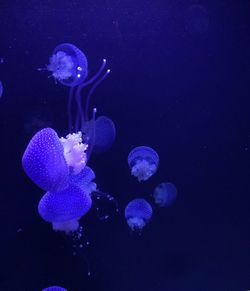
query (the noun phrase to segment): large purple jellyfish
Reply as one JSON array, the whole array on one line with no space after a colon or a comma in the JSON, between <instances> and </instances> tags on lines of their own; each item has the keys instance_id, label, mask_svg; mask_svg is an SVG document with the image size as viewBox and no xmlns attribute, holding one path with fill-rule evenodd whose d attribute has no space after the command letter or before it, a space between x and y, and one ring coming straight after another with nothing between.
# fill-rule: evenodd
<instances>
[{"instance_id":1,"label":"large purple jellyfish","mask_svg":"<svg viewBox=\"0 0 250 291\"><path fill-rule=\"evenodd\" d=\"M57 191L64 188L68 186L69 176L69 169L64 156L64 149L62 144L57 134L53 129L49 128L45 128L36 133L30 141L24 153L22 158L22 162L23 168L25 172L34 183L41 188L46 191Z\"/></svg>"},{"instance_id":2,"label":"large purple jellyfish","mask_svg":"<svg viewBox=\"0 0 250 291\"><path fill-rule=\"evenodd\" d=\"M164 183L160 183L154 190L153 197L155 201L156 204L161 207L164 207L172 205L175 201L177 196L177 190L174 184L165 182Z\"/></svg>"},{"instance_id":3,"label":"large purple jellyfish","mask_svg":"<svg viewBox=\"0 0 250 291\"><path fill-rule=\"evenodd\" d=\"M139 182L148 180L157 170L159 162L159 157L156 151L149 147L145 146L140 146L135 148L129 153L128 158L128 163L131 170L131 174L137 178Z\"/></svg>"},{"instance_id":4,"label":"large purple jellyfish","mask_svg":"<svg viewBox=\"0 0 250 291\"><path fill-rule=\"evenodd\" d=\"M127 221L128 226L130 227L132 231L137 230L137 231L141 231L146 224L151 218L152 216L152 208L150 204L144 199L142 199L138 198L133 200L128 203L125 209L125 217Z\"/></svg>"},{"instance_id":5,"label":"large purple jellyfish","mask_svg":"<svg viewBox=\"0 0 250 291\"><path fill-rule=\"evenodd\" d=\"M61 191L57 192L47 192L41 199L38 206L38 211L41 217L46 221L52 223L53 230L58 230L63 231L67 233L77 230L79 226L78 220L83 216L89 211L91 207L92 201L88 193L86 193L77 186L71 183L67 188Z\"/></svg>"}]
</instances>

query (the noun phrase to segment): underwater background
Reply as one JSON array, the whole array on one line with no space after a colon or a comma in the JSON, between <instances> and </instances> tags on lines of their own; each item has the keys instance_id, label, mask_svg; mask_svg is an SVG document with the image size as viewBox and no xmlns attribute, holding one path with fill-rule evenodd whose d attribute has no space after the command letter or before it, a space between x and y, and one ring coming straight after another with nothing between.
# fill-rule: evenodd
<instances>
[{"instance_id":1,"label":"underwater background","mask_svg":"<svg viewBox=\"0 0 250 291\"><path fill-rule=\"evenodd\" d=\"M0 78L3 88L0 104L1 155L0 202L1 235L0 244L0 291L38 291L52 285L59 285L70 291L166 291L238 291L250 289L250 182L249 178L250 152L250 1L231 0L203 1L92 0L66 1L33 0L13 1L0 0ZM89 75L93 75L98 69L103 58L107 58L107 65L111 70L110 76L96 89L90 104L97 108L97 115L107 115L114 121L116 128L116 140L111 149L103 154L92 156L89 164L95 171L97 184L106 192L112 194L118 201L120 211L117 215L111 208L110 216L106 221L99 220L93 209L80 220L90 245L75 253L70 240L58 232L53 231L51 225L43 221L38 215L37 206L43 192L28 179L22 168L21 159L28 142L37 131L45 127L52 127L61 137L67 134L67 110L68 88L48 77L48 72L37 70L45 67L55 47L62 43L73 43L87 55L89 66ZM159 169L147 182L139 183L131 174L127 162L128 153L137 145L146 145L155 149L160 157ZM147 199L153 206L153 217L140 235L131 232L124 217L124 208L130 200L138 197ZM151 196L155 186L165 181L174 183L178 192L176 201L170 208L156 208Z\"/></svg>"}]
</instances>

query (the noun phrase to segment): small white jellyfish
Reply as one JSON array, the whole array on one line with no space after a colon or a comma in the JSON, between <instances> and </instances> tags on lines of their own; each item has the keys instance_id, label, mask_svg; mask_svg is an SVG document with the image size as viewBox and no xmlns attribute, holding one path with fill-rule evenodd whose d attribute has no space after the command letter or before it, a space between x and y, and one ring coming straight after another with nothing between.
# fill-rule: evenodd
<instances>
[{"instance_id":1,"label":"small white jellyfish","mask_svg":"<svg viewBox=\"0 0 250 291\"><path fill-rule=\"evenodd\" d=\"M131 170L131 174L137 178L139 182L148 180L157 170L159 163L159 157L156 151L149 147L145 146L140 146L135 148L129 153L128 158L128 164Z\"/></svg>"},{"instance_id":2,"label":"small white jellyfish","mask_svg":"<svg viewBox=\"0 0 250 291\"><path fill-rule=\"evenodd\" d=\"M164 207L172 205L175 201L177 196L177 190L174 184L165 182L160 184L155 188L153 195L153 199L154 198L156 204L161 207Z\"/></svg>"},{"instance_id":3,"label":"small white jellyfish","mask_svg":"<svg viewBox=\"0 0 250 291\"><path fill-rule=\"evenodd\" d=\"M50 64L47 67L48 71L51 71L54 78L60 81L63 80L68 79L71 77L72 77L74 65L74 63L71 56L62 51L59 51L57 52L51 56L50 60Z\"/></svg>"},{"instance_id":4,"label":"small white jellyfish","mask_svg":"<svg viewBox=\"0 0 250 291\"><path fill-rule=\"evenodd\" d=\"M2 97L3 91L3 86L1 80L0 82L0 99Z\"/></svg>"},{"instance_id":5,"label":"small white jellyfish","mask_svg":"<svg viewBox=\"0 0 250 291\"><path fill-rule=\"evenodd\" d=\"M150 204L144 199L142 199L138 198L133 200L128 203L125 209L125 217L127 221L128 226L130 227L132 231L141 231L149 220L151 219L152 215L152 208Z\"/></svg>"}]
</instances>

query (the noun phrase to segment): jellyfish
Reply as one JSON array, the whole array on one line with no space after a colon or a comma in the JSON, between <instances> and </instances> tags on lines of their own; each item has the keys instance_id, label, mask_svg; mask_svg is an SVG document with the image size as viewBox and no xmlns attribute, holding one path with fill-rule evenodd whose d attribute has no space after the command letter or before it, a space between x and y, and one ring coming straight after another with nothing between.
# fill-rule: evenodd
<instances>
[{"instance_id":1,"label":"jellyfish","mask_svg":"<svg viewBox=\"0 0 250 291\"><path fill-rule=\"evenodd\" d=\"M22 160L22 165L24 170L27 175L37 186L46 191L57 191L64 188L68 187L69 175L69 168L66 162L64 155L64 149L62 144L56 132L51 128L44 128L36 133L30 141L23 155Z\"/></svg>"},{"instance_id":2,"label":"jellyfish","mask_svg":"<svg viewBox=\"0 0 250 291\"><path fill-rule=\"evenodd\" d=\"M102 153L110 149L112 146L115 140L116 134L116 129L113 121L109 118L105 116L99 116L96 120L93 126L95 127L95 139L93 149L93 153ZM86 124L87 127L90 124ZM90 123L92 122L94 121L90 121Z\"/></svg>"},{"instance_id":3,"label":"jellyfish","mask_svg":"<svg viewBox=\"0 0 250 291\"><path fill-rule=\"evenodd\" d=\"M156 204L161 207L164 207L172 205L175 201L177 196L177 190L174 184L165 182L164 183L160 183L154 190L153 197L155 201Z\"/></svg>"},{"instance_id":4,"label":"jellyfish","mask_svg":"<svg viewBox=\"0 0 250 291\"><path fill-rule=\"evenodd\" d=\"M83 216L90 210L92 203L91 197L76 185L70 184L67 188L61 191L55 192L47 192L41 199L38 206L38 211L40 216L46 221L51 223L54 230L57 231L63 231L67 233L75 231L79 228L79 219Z\"/></svg>"},{"instance_id":5,"label":"jellyfish","mask_svg":"<svg viewBox=\"0 0 250 291\"><path fill-rule=\"evenodd\" d=\"M41 290L43 291L66 291L68 290L64 288L59 286L51 286L49 287L48 287L44 289Z\"/></svg>"},{"instance_id":6,"label":"jellyfish","mask_svg":"<svg viewBox=\"0 0 250 291\"><path fill-rule=\"evenodd\" d=\"M125 217L127 221L128 226L130 227L132 231L141 231L150 219L151 219L152 215L152 208L150 204L144 199L135 199L129 202L126 207L125 210Z\"/></svg>"},{"instance_id":7,"label":"jellyfish","mask_svg":"<svg viewBox=\"0 0 250 291\"><path fill-rule=\"evenodd\" d=\"M1 80L0 81L0 99L2 97L3 91L3 86Z\"/></svg>"},{"instance_id":8,"label":"jellyfish","mask_svg":"<svg viewBox=\"0 0 250 291\"><path fill-rule=\"evenodd\" d=\"M68 123L69 133L80 132L84 133L84 138L88 143L90 145L88 151L88 158L90 158L93 147L95 143L95 127L91 125L96 124L95 123L95 117L96 109L92 109L92 116L93 124L90 121L89 115L90 100L93 93L97 86L109 75L110 71L109 68L103 75L102 73L106 65L106 59L103 59L102 65L94 76L87 80L88 74L88 63L85 54L78 48L74 45L69 43L63 43L56 47L50 59L49 65L47 65L46 70L50 71L55 80L66 86L70 87L68 102ZM83 96L82 95L82 89L90 85L91 86L86 96L84 106L82 103ZM72 116L72 107L74 99L76 104L76 113L74 119Z\"/></svg>"},{"instance_id":9,"label":"jellyfish","mask_svg":"<svg viewBox=\"0 0 250 291\"><path fill-rule=\"evenodd\" d=\"M116 212L119 212L118 203L116 199L110 194L104 192L97 188L97 184L93 181L96 177L95 173L94 172L90 167L86 166L79 174L75 175L71 175L70 178L71 183L72 183L78 186L81 190L90 195L91 198L100 220L103 220L109 218L109 214L101 214L103 211L99 205L102 199L112 203L114 206Z\"/></svg>"},{"instance_id":10,"label":"jellyfish","mask_svg":"<svg viewBox=\"0 0 250 291\"><path fill-rule=\"evenodd\" d=\"M159 161L159 157L156 151L149 147L145 146L140 146L135 148L129 153L128 158L128 164L131 170L131 174L137 178L139 182L148 180L156 171L158 167Z\"/></svg>"}]
</instances>

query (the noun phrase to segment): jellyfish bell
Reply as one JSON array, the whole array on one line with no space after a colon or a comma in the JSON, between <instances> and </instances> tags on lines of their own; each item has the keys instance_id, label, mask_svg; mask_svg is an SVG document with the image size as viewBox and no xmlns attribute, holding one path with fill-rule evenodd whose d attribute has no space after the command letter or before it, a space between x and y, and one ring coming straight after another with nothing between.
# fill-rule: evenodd
<instances>
[{"instance_id":1,"label":"jellyfish bell","mask_svg":"<svg viewBox=\"0 0 250 291\"><path fill-rule=\"evenodd\" d=\"M157 171L159 163L159 157L156 151L149 147L145 146L140 146L135 148L129 153L128 158L128 164L131 170L131 174L137 178L139 182L148 180L153 174Z\"/></svg>"},{"instance_id":2,"label":"jellyfish bell","mask_svg":"<svg viewBox=\"0 0 250 291\"><path fill-rule=\"evenodd\" d=\"M128 225L132 231L141 231L151 218L152 216L152 208L150 204L144 199L139 198L133 200L128 203L125 209L125 216Z\"/></svg>"},{"instance_id":3,"label":"jellyfish bell","mask_svg":"<svg viewBox=\"0 0 250 291\"><path fill-rule=\"evenodd\" d=\"M38 206L38 211L40 216L46 221L52 223L52 226L55 231L64 231L65 233L69 233L75 231L79 228L79 219L83 216L91 209L92 201L89 195L81 190L79 187L71 183L67 188L61 191L55 192L47 192L41 199Z\"/></svg>"},{"instance_id":4,"label":"jellyfish bell","mask_svg":"<svg viewBox=\"0 0 250 291\"><path fill-rule=\"evenodd\" d=\"M41 290L43 291L66 291L68 290L64 288L59 286L51 286L49 287L48 287L44 289Z\"/></svg>"},{"instance_id":5,"label":"jellyfish bell","mask_svg":"<svg viewBox=\"0 0 250 291\"><path fill-rule=\"evenodd\" d=\"M76 86L80 84L87 78L88 74L88 64L87 59L84 53L74 45L69 43L64 43L59 45L55 48L52 56L51 56L49 65L47 65L47 70L51 72L53 77L62 84L66 86L72 87Z\"/></svg>"},{"instance_id":6,"label":"jellyfish bell","mask_svg":"<svg viewBox=\"0 0 250 291\"><path fill-rule=\"evenodd\" d=\"M64 150L59 138L56 132L51 128L44 128L36 133L32 138L29 143L23 155L22 160L22 165L24 170L27 175L37 186L46 191L58 191L67 187L69 179L69 169L64 156Z\"/></svg>"},{"instance_id":7,"label":"jellyfish bell","mask_svg":"<svg viewBox=\"0 0 250 291\"><path fill-rule=\"evenodd\" d=\"M99 154L104 152L110 149L112 146L115 140L116 134L116 130L114 122L109 118L105 116L99 116L96 120L94 124L92 120L90 121L86 124L86 129L90 126L94 126L95 128L95 137L93 149L93 153Z\"/></svg>"},{"instance_id":8,"label":"jellyfish bell","mask_svg":"<svg viewBox=\"0 0 250 291\"><path fill-rule=\"evenodd\" d=\"M175 202L177 195L177 190L174 184L166 182L162 183L161 183L154 189L153 196L154 200L157 205L161 207L166 207L171 205Z\"/></svg>"}]
</instances>

